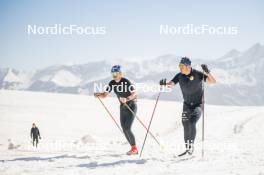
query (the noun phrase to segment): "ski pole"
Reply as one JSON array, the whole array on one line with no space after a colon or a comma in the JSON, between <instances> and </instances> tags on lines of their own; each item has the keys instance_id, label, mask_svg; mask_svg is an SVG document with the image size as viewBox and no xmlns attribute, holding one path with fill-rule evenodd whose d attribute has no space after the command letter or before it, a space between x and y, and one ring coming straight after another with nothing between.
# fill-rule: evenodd
<instances>
[{"instance_id":1,"label":"ski pole","mask_svg":"<svg viewBox=\"0 0 264 175\"><path fill-rule=\"evenodd\" d=\"M139 118L133 110L125 103L124 104L128 109L136 118L140 123L146 130L148 129L145 125ZM159 146L161 146L160 143L154 135L149 131L149 133Z\"/></svg>"},{"instance_id":2,"label":"ski pole","mask_svg":"<svg viewBox=\"0 0 264 175\"><path fill-rule=\"evenodd\" d=\"M204 89L204 76L205 78L204 74L204 70L203 72L203 76L202 85L202 92L203 90L202 94L203 92L202 99L202 109L203 113L202 128L202 159L204 156L204 144L205 136L204 131L205 133L205 126L204 128L205 124L204 112L205 100L204 94L205 96Z\"/></svg>"},{"instance_id":3,"label":"ski pole","mask_svg":"<svg viewBox=\"0 0 264 175\"><path fill-rule=\"evenodd\" d=\"M161 88L158 94L154 108L152 114L151 119L148 126L144 141L141 149L140 156L139 157L141 157L141 155L142 155L145 144L149 131L153 118L155 112L159 99L161 92Z\"/></svg>"},{"instance_id":4,"label":"ski pole","mask_svg":"<svg viewBox=\"0 0 264 175\"><path fill-rule=\"evenodd\" d=\"M118 128L123 135L123 131L122 130L112 115L103 102L100 98L101 97L97 97L107 112L111 118L115 123Z\"/></svg>"}]
</instances>

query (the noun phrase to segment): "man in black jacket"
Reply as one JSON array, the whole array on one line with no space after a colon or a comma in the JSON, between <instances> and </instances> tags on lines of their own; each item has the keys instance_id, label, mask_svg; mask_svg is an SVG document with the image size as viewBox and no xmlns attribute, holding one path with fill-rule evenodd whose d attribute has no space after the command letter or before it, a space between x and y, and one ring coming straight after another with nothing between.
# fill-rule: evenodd
<instances>
[{"instance_id":1,"label":"man in black jacket","mask_svg":"<svg viewBox=\"0 0 264 175\"><path fill-rule=\"evenodd\" d=\"M201 65L203 72L201 72L192 68L190 59L184 56L181 60L179 65L180 73L177 73L174 78L170 81L166 83L166 79L161 79L160 84L168 87L172 87L179 83L182 92L184 101L183 105L182 122L184 130L184 140L186 148L185 152L179 155L180 156L187 154L191 155L194 150L194 142L196 135L196 124L200 117L202 113L203 95L203 81L213 85L216 81L206 65L204 64Z\"/></svg>"},{"instance_id":2,"label":"man in black jacket","mask_svg":"<svg viewBox=\"0 0 264 175\"><path fill-rule=\"evenodd\" d=\"M30 137L31 135L31 139L33 139L33 146L36 146L37 147L38 142L38 138L41 139L40 133L38 128L36 126L34 122L32 125L31 132ZM35 142L36 140L36 144L34 144Z\"/></svg>"}]
</instances>

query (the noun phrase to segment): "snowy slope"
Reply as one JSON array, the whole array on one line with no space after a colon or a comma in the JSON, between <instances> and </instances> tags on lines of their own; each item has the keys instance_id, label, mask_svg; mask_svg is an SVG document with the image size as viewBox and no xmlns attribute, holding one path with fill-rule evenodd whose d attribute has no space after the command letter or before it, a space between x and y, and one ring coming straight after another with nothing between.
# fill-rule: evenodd
<instances>
[{"instance_id":1,"label":"snowy slope","mask_svg":"<svg viewBox=\"0 0 264 175\"><path fill-rule=\"evenodd\" d=\"M206 105L205 119L206 127L205 158L201 159L201 119L198 124L198 128L195 157L190 160L178 160L172 156L179 153L183 150L183 133L180 119L182 103L163 101L159 102L151 130L164 146L163 150L149 136L143 155L140 159L136 156L130 157L124 154L129 148L123 136L113 123L99 102L94 97L79 95L51 94L47 93L14 91L0 90L0 174L108 174L203 174L263 174L264 156L264 140L263 123L264 107L243 107L229 106L231 107ZM155 102L151 100L139 100L138 104L139 108L138 115L144 123L148 122ZM40 147L36 149L31 146L29 134L32 122L36 122L41 133ZM103 100L118 121L118 102L114 97ZM135 133L139 148L144 138L145 131L136 120L133 129ZM12 142L13 149L7 150ZM164 93L161 97L163 100Z\"/></svg>"}]
</instances>

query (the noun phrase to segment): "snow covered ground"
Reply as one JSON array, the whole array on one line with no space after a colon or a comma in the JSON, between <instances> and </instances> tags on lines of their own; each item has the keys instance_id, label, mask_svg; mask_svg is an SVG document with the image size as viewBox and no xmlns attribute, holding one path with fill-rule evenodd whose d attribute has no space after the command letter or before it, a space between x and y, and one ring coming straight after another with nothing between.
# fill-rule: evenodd
<instances>
[{"instance_id":1,"label":"snow covered ground","mask_svg":"<svg viewBox=\"0 0 264 175\"><path fill-rule=\"evenodd\" d=\"M152 132L164 146L160 147L149 135L142 157L124 155L129 148L123 136L114 124L98 100L93 97L81 95L70 95L15 91L0 90L0 174L109 174L192 174L249 174L264 175L264 134L263 130L264 116L264 107L251 107L217 106L206 105L205 114L205 157L201 157L201 119L197 126L198 130L196 144L195 157L188 160L174 158L174 156L183 151L183 130L180 119L182 104L175 102L160 101L151 128ZM149 100L138 100L138 115L144 123L148 124L155 101ZM31 125L34 121L39 128L42 137L38 148L31 147L30 133ZM141 147L145 134L144 128L135 120L133 128L139 149ZM119 121L118 101L114 98L108 98L103 100L115 117Z\"/></svg>"}]
</instances>

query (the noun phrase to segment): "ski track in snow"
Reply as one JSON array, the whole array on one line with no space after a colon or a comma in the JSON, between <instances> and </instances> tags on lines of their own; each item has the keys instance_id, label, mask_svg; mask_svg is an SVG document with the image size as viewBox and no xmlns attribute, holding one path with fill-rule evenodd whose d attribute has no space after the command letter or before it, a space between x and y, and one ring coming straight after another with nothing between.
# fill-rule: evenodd
<instances>
[{"instance_id":1,"label":"ski track in snow","mask_svg":"<svg viewBox=\"0 0 264 175\"><path fill-rule=\"evenodd\" d=\"M0 174L10 175L17 174L132 174L219 174L253 174L260 175L264 174L264 137L263 126L264 107L251 107L219 106L205 105L205 157L201 158L201 118L197 126L197 137L194 157L181 159L174 157L183 151L183 130L180 120L182 103L160 101L151 128L152 133L157 137L162 144L162 148L158 146L149 134L142 157L125 155L129 147L122 135L108 116L99 102L93 97L59 94L8 91L0 90ZM144 123L148 123L155 101L140 99L138 103L139 110L138 115ZM32 122L37 122L42 138L38 148L33 148L30 143L29 132ZM135 120L133 130L136 136L138 148L141 148L145 133L144 128ZM117 101L114 97L103 100L118 122L119 110ZM7 149L12 142L13 149Z\"/></svg>"}]
</instances>

